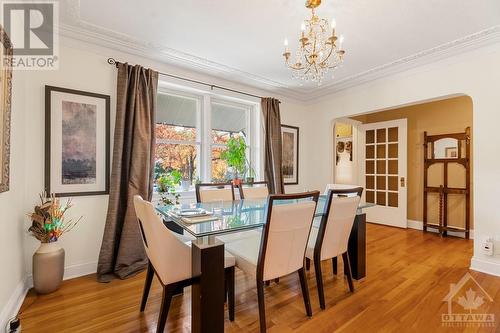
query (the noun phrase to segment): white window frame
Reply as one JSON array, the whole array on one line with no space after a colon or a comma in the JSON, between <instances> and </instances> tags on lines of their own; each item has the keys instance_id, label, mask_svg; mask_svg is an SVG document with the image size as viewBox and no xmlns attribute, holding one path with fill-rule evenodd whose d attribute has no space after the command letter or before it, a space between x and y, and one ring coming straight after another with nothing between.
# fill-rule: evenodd
<instances>
[{"instance_id":1,"label":"white window frame","mask_svg":"<svg viewBox=\"0 0 500 333\"><path fill-rule=\"evenodd\" d=\"M178 86L174 89L160 85L158 90L158 94L166 94L186 98L195 99L197 102L197 134L196 141L186 141L158 139L156 143L177 144L195 145L198 150L196 162L197 164L197 177L203 182L212 182L211 171L212 164L211 161L212 147L224 147L227 145L221 144L214 144L211 135L211 121L212 103L225 105L246 110L246 127L248 132L246 136L246 142L249 148L247 152L247 157L255 171L256 180L259 180L262 174L262 163L263 159L262 155L261 144L263 137L259 104L257 102L244 100L211 92L200 91L192 92L192 88L184 90ZM192 189L188 192L191 196ZM182 195L187 193L180 192Z\"/></svg>"},{"instance_id":2,"label":"white window frame","mask_svg":"<svg viewBox=\"0 0 500 333\"><path fill-rule=\"evenodd\" d=\"M183 92L175 91L169 90L171 89L159 88L157 95L162 94L194 100L196 103L196 141L160 139L157 138L155 144L170 144L191 145L195 145L197 152L196 164L197 168L195 177L201 179L200 175L201 163L201 157L200 153L202 149L202 135L201 131L202 117L202 99L197 95ZM157 113L161 110L157 110Z\"/></svg>"}]
</instances>

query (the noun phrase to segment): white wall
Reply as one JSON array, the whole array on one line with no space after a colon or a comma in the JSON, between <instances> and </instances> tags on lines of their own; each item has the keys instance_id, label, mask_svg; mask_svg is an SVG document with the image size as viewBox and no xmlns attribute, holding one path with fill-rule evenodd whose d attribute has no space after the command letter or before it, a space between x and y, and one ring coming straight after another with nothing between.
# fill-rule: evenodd
<instances>
[{"instance_id":1,"label":"white wall","mask_svg":"<svg viewBox=\"0 0 500 333\"><path fill-rule=\"evenodd\" d=\"M10 190L0 194L0 269L1 273L0 284L0 331L4 328L7 320L20 306L19 301L25 291L24 284L25 272L24 257L24 227L25 213L24 204L25 184L24 175L28 163L24 157L24 114L23 83L22 74L14 73L13 80L12 103L11 134L10 181ZM30 164L30 168L39 168L44 166L37 164Z\"/></svg>"},{"instance_id":2,"label":"white wall","mask_svg":"<svg viewBox=\"0 0 500 333\"><path fill-rule=\"evenodd\" d=\"M332 141L330 134L331 121L336 118L348 116L400 106L457 94L467 94L473 99L474 167L474 216L475 224L474 255L470 266L474 269L500 276L500 257L489 257L481 253L480 244L485 238L491 236L500 238L500 214L496 209L500 195L500 158L498 146L498 132L500 121L500 43L491 46L387 77L328 96L312 106L316 116L315 133L322 133L315 142L318 148L317 152L311 158L311 164L315 166L314 172L316 176L312 181L311 186L319 186L331 179L331 165L324 162L331 159Z\"/></svg>"},{"instance_id":3,"label":"white wall","mask_svg":"<svg viewBox=\"0 0 500 333\"><path fill-rule=\"evenodd\" d=\"M201 75L181 69L171 67L145 59L63 38L60 53L60 69L56 71L33 71L26 77L24 93L26 118L24 124L24 130L25 148L23 160L29 161L29 172L22 176L26 182L26 198L21 214L29 210L36 201L38 194L44 187L43 175L44 151L44 85L50 85L111 95L111 114L112 124L111 133L112 137L115 114L116 68L106 63L108 57L113 57L119 61L127 61L133 64L137 63L160 71L188 77L268 97L268 93ZM95 272L104 228L108 200L108 196L73 197L74 206L68 213L75 217L84 216L84 220L71 232L62 237L60 241L66 252L66 267L65 278ZM303 137L309 136L307 125L303 125L305 117L301 114L303 109L295 103L281 98L282 119L284 123L301 127L301 149L305 150ZM38 245L37 241L27 235L25 242L25 265L29 275L31 271L31 258ZM290 191L304 188L302 179L307 175L306 164L301 156L300 185L286 190ZM20 151L16 150L13 154L18 155ZM199 89L209 89L204 86Z\"/></svg>"}]
</instances>

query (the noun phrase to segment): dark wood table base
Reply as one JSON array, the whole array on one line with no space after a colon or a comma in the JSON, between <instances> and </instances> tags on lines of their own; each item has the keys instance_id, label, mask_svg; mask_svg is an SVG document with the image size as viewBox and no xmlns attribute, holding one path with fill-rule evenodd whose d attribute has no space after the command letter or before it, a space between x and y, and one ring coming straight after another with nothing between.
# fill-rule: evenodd
<instances>
[{"instance_id":1,"label":"dark wood table base","mask_svg":"<svg viewBox=\"0 0 500 333\"><path fill-rule=\"evenodd\" d=\"M356 215L354 223L351 232L348 243L348 251L349 259L351 266L352 275L354 279L358 280L363 279L366 275L366 213L362 213Z\"/></svg>"}]
</instances>

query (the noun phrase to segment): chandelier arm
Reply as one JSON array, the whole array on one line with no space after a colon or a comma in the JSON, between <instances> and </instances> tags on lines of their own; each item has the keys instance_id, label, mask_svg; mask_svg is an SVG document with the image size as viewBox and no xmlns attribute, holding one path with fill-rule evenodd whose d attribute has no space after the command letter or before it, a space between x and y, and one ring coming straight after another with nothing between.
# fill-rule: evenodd
<instances>
[{"instance_id":1,"label":"chandelier arm","mask_svg":"<svg viewBox=\"0 0 500 333\"><path fill-rule=\"evenodd\" d=\"M332 45L330 49L328 54L321 63L321 64L326 63L324 64L328 63L328 61L330 58L332 54L334 49L333 44Z\"/></svg>"}]
</instances>

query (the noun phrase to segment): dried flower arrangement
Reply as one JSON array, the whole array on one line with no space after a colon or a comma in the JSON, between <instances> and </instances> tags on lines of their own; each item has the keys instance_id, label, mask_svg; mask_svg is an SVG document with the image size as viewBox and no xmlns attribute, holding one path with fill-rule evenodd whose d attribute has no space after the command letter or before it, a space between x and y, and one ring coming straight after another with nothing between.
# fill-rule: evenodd
<instances>
[{"instance_id":1,"label":"dried flower arrangement","mask_svg":"<svg viewBox=\"0 0 500 333\"><path fill-rule=\"evenodd\" d=\"M32 224L28 230L36 238L43 243L48 243L55 242L65 233L71 230L81 221L82 217L81 217L76 220L70 219L67 220L64 215L68 209L72 207L71 199L68 199L65 205L61 205L60 200L52 193L49 197L45 192L40 195L41 204L34 207L34 211L28 215L32 221Z\"/></svg>"}]
</instances>

